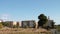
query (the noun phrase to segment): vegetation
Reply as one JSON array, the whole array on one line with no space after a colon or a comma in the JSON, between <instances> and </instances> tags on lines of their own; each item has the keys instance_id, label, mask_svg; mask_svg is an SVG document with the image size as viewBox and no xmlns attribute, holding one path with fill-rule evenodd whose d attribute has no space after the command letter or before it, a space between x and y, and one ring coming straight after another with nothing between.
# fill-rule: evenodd
<instances>
[{"instance_id":1,"label":"vegetation","mask_svg":"<svg viewBox=\"0 0 60 34\"><path fill-rule=\"evenodd\" d=\"M19 23L15 24L17 25L13 25L13 28L19 28Z\"/></svg>"},{"instance_id":2,"label":"vegetation","mask_svg":"<svg viewBox=\"0 0 60 34\"><path fill-rule=\"evenodd\" d=\"M40 33L44 34L48 34L46 33L52 34L48 31L44 32L40 32L43 30L39 29L29 28L26 29L24 28L17 28L19 29L15 28L8 28L10 29L6 28L8 29L2 29L0 30L0 34L42 34ZM36 32L36 30L37 30L37 31Z\"/></svg>"},{"instance_id":3,"label":"vegetation","mask_svg":"<svg viewBox=\"0 0 60 34\"><path fill-rule=\"evenodd\" d=\"M15 25L13 25L13 28L17 28L17 26Z\"/></svg>"},{"instance_id":4,"label":"vegetation","mask_svg":"<svg viewBox=\"0 0 60 34\"><path fill-rule=\"evenodd\" d=\"M60 25L55 25L55 27L59 32L60 30Z\"/></svg>"},{"instance_id":5,"label":"vegetation","mask_svg":"<svg viewBox=\"0 0 60 34\"><path fill-rule=\"evenodd\" d=\"M3 27L4 26L8 26L10 24L7 22L2 22Z\"/></svg>"},{"instance_id":6,"label":"vegetation","mask_svg":"<svg viewBox=\"0 0 60 34\"><path fill-rule=\"evenodd\" d=\"M0 28L4 27L3 26L1 22L0 24Z\"/></svg>"},{"instance_id":7,"label":"vegetation","mask_svg":"<svg viewBox=\"0 0 60 34\"><path fill-rule=\"evenodd\" d=\"M41 25L42 28L44 24L47 23L48 19L47 18L44 14L40 14L38 17L39 21L38 22L38 29Z\"/></svg>"},{"instance_id":8,"label":"vegetation","mask_svg":"<svg viewBox=\"0 0 60 34\"><path fill-rule=\"evenodd\" d=\"M5 32L4 33L0 33L1 34L52 34L50 33L46 33L34 32L7 32L9 33Z\"/></svg>"}]
</instances>

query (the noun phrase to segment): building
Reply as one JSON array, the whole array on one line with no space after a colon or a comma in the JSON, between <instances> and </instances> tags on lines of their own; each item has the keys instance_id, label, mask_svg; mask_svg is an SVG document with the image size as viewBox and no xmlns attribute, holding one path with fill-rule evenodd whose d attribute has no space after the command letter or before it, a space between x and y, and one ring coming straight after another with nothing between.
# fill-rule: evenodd
<instances>
[{"instance_id":1,"label":"building","mask_svg":"<svg viewBox=\"0 0 60 34\"><path fill-rule=\"evenodd\" d=\"M19 27L23 26L22 25L20 21L19 23Z\"/></svg>"},{"instance_id":2,"label":"building","mask_svg":"<svg viewBox=\"0 0 60 34\"><path fill-rule=\"evenodd\" d=\"M13 27L13 21L6 21L2 23L6 24L3 26L12 27Z\"/></svg>"},{"instance_id":3,"label":"building","mask_svg":"<svg viewBox=\"0 0 60 34\"><path fill-rule=\"evenodd\" d=\"M17 25L18 22L14 21L13 22L12 24L14 25Z\"/></svg>"},{"instance_id":4,"label":"building","mask_svg":"<svg viewBox=\"0 0 60 34\"><path fill-rule=\"evenodd\" d=\"M22 21L21 23L23 28L35 28L35 24L36 25L34 20L25 20L27 21Z\"/></svg>"},{"instance_id":5,"label":"building","mask_svg":"<svg viewBox=\"0 0 60 34\"><path fill-rule=\"evenodd\" d=\"M51 25L54 25L54 21L52 20L48 17L48 22L47 20L46 26L47 26L51 28L54 26Z\"/></svg>"},{"instance_id":6,"label":"building","mask_svg":"<svg viewBox=\"0 0 60 34\"><path fill-rule=\"evenodd\" d=\"M15 27L19 26L19 22L13 21L5 21L4 23L6 24L7 22L8 27L14 27L17 26Z\"/></svg>"},{"instance_id":7,"label":"building","mask_svg":"<svg viewBox=\"0 0 60 34\"><path fill-rule=\"evenodd\" d=\"M4 21L0 19L0 23Z\"/></svg>"},{"instance_id":8,"label":"building","mask_svg":"<svg viewBox=\"0 0 60 34\"><path fill-rule=\"evenodd\" d=\"M53 21L54 20L48 20L47 25L47 26L52 27L51 25Z\"/></svg>"}]
</instances>

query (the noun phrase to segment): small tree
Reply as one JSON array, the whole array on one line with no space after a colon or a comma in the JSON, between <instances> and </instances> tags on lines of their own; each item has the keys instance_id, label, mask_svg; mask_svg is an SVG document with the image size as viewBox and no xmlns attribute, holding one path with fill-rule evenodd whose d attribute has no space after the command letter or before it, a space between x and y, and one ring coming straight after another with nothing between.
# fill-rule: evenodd
<instances>
[{"instance_id":1,"label":"small tree","mask_svg":"<svg viewBox=\"0 0 60 34\"><path fill-rule=\"evenodd\" d=\"M19 27L19 23L18 21L16 25L17 27L18 29Z\"/></svg>"}]
</instances>

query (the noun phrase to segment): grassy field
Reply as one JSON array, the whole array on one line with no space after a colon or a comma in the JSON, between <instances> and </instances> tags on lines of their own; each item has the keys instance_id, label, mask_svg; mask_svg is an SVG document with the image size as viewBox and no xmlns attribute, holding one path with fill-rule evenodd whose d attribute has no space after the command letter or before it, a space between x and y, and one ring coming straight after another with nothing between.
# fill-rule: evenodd
<instances>
[{"instance_id":1,"label":"grassy field","mask_svg":"<svg viewBox=\"0 0 60 34\"><path fill-rule=\"evenodd\" d=\"M6 31L4 32L0 32L0 34L50 34L52 33L47 33L35 32L24 32L12 31Z\"/></svg>"},{"instance_id":2,"label":"grassy field","mask_svg":"<svg viewBox=\"0 0 60 34\"><path fill-rule=\"evenodd\" d=\"M60 26L56 25L55 27L60 33Z\"/></svg>"},{"instance_id":3,"label":"grassy field","mask_svg":"<svg viewBox=\"0 0 60 34\"><path fill-rule=\"evenodd\" d=\"M0 29L0 34L42 34L40 33L45 34L52 34L44 29L40 28L40 29L29 28L23 29L25 28L2 28L4 29Z\"/></svg>"}]
</instances>

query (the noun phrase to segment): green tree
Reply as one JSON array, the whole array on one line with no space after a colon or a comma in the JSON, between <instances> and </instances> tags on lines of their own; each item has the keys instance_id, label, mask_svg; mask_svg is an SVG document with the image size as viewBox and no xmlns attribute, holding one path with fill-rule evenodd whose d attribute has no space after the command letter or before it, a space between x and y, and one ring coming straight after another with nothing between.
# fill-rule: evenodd
<instances>
[{"instance_id":1,"label":"green tree","mask_svg":"<svg viewBox=\"0 0 60 34\"><path fill-rule=\"evenodd\" d=\"M9 23L7 22L2 22L2 25L5 26L9 26Z\"/></svg>"},{"instance_id":2,"label":"green tree","mask_svg":"<svg viewBox=\"0 0 60 34\"><path fill-rule=\"evenodd\" d=\"M38 29L41 25L42 28L44 24L47 23L48 19L47 18L44 14L40 14L38 17L39 21L38 22Z\"/></svg>"}]
</instances>

